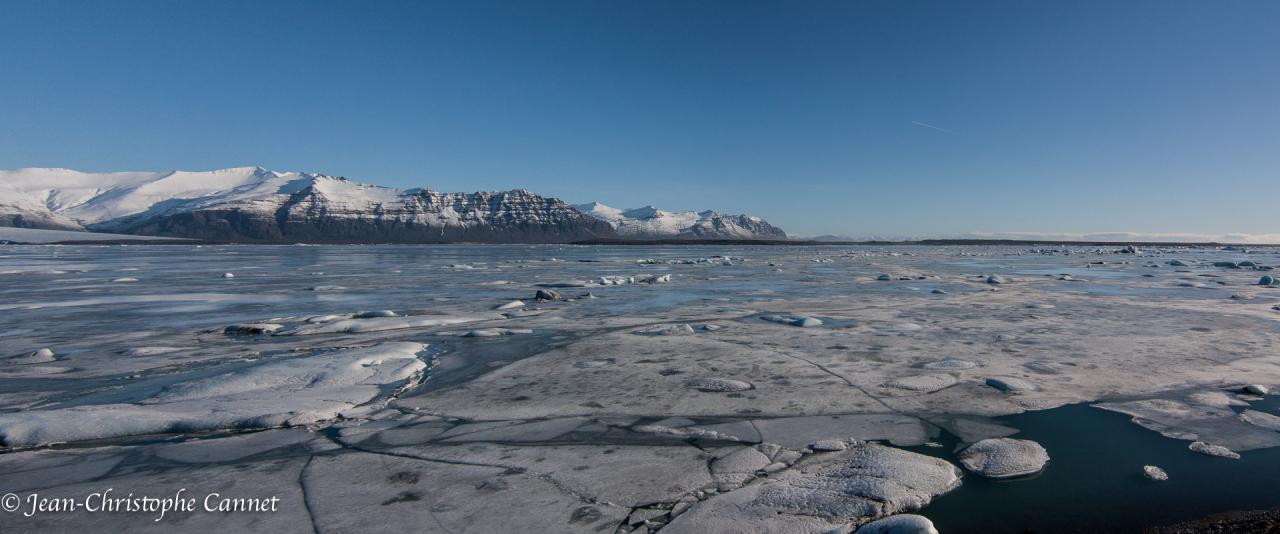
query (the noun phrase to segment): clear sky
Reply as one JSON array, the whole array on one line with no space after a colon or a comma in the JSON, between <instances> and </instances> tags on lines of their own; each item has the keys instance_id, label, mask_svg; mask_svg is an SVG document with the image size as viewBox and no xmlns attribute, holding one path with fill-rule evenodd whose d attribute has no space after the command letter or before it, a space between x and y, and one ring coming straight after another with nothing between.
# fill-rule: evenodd
<instances>
[{"instance_id":1,"label":"clear sky","mask_svg":"<svg viewBox=\"0 0 1280 534\"><path fill-rule=\"evenodd\" d=\"M236 1L0 1L0 168L65 167L89 171L207 169L242 166L321 172L384 185L459 190L526 188L573 202L597 200L622 208L652 204L670 210L703 209L758 214L794 234L836 233L857 236L947 235L970 231L1280 233L1280 1L854 1L814 2L606 1L414 2Z\"/></svg>"}]
</instances>

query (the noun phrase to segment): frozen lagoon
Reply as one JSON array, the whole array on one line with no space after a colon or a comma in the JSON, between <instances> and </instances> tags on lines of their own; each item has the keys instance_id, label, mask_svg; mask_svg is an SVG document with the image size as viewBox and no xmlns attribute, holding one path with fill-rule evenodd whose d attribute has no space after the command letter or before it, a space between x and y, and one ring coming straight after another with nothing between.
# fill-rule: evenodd
<instances>
[{"instance_id":1,"label":"frozen lagoon","mask_svg":"<svg viewBox=\"0 0 1280 534\"><path fill-rule=\"evenodd\" d=\"M1244 384L1280 385L1280 288L1260 286L1261 266L1280 265L1275 249L1158 248L1125 255L1112 250L957 246L953 247L173 246L5 246L0 253L0 493L75 498L105 490L154 496L188 493L280 500L277 512L142 513L50 512L0 515L4 525L29 531L231 529L305 531L810 532L854 528L881 515L917 509L946 532L1129 528L1186 520L1216 511L1280 507L1277 403L1242 391ZM1006 436L1038 440L1052 458L1039 478L992 481L961 470L960 449L981 439ZM1195 441L1232 450L1242 458L1210 457L1187 448ZM1143 463L1160 465L1171 477L1164 483L1141 480ZM1043 522L1027 512L1054 500L1069 503ZM562 300L535 301L538 289L557 292ZM1126 442L1122 455L1101 445Z\"/></svg>"}]
</instances>

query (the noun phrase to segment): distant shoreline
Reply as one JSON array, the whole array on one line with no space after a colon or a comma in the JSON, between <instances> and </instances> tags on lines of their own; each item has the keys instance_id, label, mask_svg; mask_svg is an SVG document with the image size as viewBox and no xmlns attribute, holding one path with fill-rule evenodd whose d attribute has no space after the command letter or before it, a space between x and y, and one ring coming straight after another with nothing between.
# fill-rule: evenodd
<instances>
[{"instance_id":1,"label":"distant shoreline","mask_svg":"<svg viewBox=\"0 0 1280 534\"><path fill-rule=\"evenodd\" d=\"M781 240L707 240L669 239L667 240L597 240L573 242L574 245L711 245L832 246L951 246L964 245L987 246L1087 246L1184 247L1280 247L1280 244L1261 244L1206 242L1149 241L1079 241L1057 240L967 239L877 240L857 241Z\"/></svg>"}]
</instances>

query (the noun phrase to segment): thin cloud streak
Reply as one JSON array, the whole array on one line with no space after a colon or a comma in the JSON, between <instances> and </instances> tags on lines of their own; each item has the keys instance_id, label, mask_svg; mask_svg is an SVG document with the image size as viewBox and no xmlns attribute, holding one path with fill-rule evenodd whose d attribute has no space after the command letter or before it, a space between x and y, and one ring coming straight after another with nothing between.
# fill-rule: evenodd
<instances>
[{"instance_id":1,"label":"thin cloud streak","mask_svg":"<svg viewBox=\"0 0 1280 534\"><path fill-rule=\"evenodd\" d=\"M927 128L951 134L957 134L954 131L936 126L926 123L918 121L911 121L911 124L918 126Z\"/></svg>"}]
</instances>

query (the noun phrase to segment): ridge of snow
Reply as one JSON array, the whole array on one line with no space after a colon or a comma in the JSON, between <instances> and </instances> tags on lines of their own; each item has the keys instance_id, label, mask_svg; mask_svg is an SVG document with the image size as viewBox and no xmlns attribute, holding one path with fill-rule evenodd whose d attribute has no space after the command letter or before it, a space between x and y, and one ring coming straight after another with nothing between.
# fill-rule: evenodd
<instances>
[{"instance_id":1,"label":"ridge of snow","mask_svg":"<svg viewBox=\"0 0 1280 534\"><path fill-rule=\"evenodd\" d=\"M592 202L572 206L577 210L611 224L621 235L631 237L672 237L692 233L696 227L706 227L719 236L746 238L757 237L756 232L737 223L736 219L741 218L756 224L764 224L764 220L758 217L750 216L722 215L712 210L679 212L665 211L651 205L632 209L620 209L611 207L599 202Z\"/></svg>"}]
</instances>

